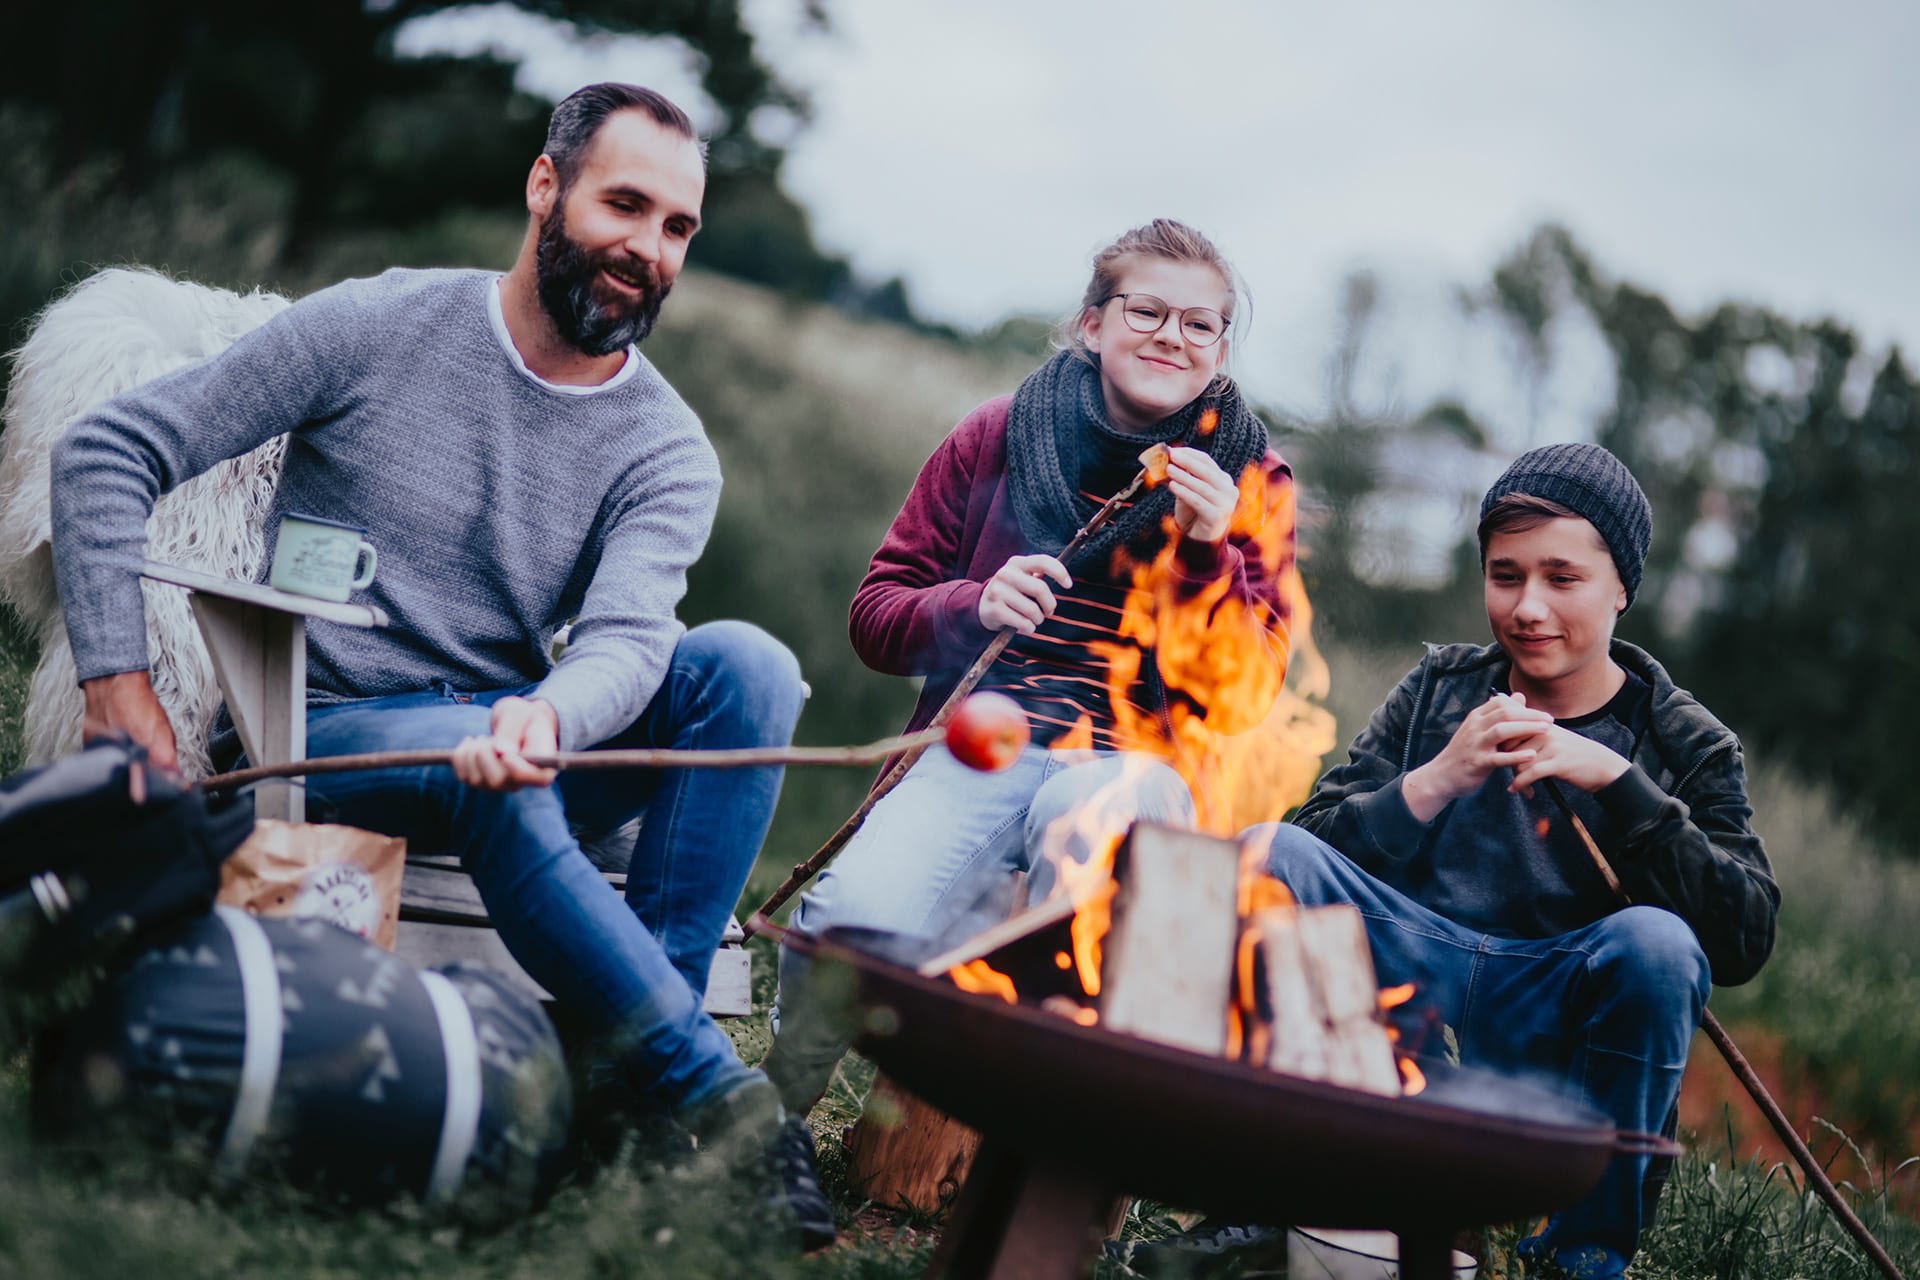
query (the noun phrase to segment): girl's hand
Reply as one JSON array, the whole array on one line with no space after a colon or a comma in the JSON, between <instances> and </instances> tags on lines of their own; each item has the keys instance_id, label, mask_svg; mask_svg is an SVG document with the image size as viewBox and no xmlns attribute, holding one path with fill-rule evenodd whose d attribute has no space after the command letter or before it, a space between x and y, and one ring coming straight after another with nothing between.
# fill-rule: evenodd
<instances>
[{"instance_id":1,"label":"girl's hand","mask_svg":"<svg viewBox=\"0 0 1920 1280\"><path fill-rule=\"evenodd\" d=\"M1183 537L1206 543L1219 543L1227 537L1233 512L1239 497L1237 482L1223 470L1211 456L1190 446L1170 449L1167 482L1175 498L1175 523Z\"/></svg>"},{"instance_id":2,"label":"girl's hand","mask_svg":"<svg viewBox=\"0 0 1920 1280\"><path fill-rule=\"evenodd\" d=\"M1064 589L1072 588L1072 579L1062 562L1049 554L1013 555L987 582L978 603L978 616L982 625L993 632L1009 628L1029 635L1056 610L1057 600L1047 580L1052 579Z\"/></svg>"}]
</instances>

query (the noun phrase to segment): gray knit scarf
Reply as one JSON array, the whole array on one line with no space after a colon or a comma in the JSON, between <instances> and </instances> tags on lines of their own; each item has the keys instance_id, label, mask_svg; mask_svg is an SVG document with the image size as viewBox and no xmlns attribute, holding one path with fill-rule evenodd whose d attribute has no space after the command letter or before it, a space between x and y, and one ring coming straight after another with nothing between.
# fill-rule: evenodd
<instances>
[{"instance_id":1,"label":"gray knit scarf","mask_svg":"<svg viewBox=\"0 0 1920 1280\"><path fill-rule=\"evenodd\" d=\"M1107 424L1097 364L1069 349L1058 353L1025 380L1013 397L1007 425L1007 472L1013 504L1024 536L1038 550L1057 554L1081 527L1083 517L1076 504L1081 449L1094 424ZM1244 403L1233 381L1226 380L1141 437L1143 449L1155 439L1197 448L1211 455L1226 473L1237 479L1248 465L1263 457L1269 444L1265 427ZM1134 559L1149 558L1160 544L1162 525L1175 506L1171 491L1164 485L1142 492L1129 507L1090 537L1074 557L1074 563L1102 564L1116 548L1125 547ZM1218 409L1218 426L1208 436L1195 437L1194 425L1206 407Z\"/></svg>"}]
</instances>

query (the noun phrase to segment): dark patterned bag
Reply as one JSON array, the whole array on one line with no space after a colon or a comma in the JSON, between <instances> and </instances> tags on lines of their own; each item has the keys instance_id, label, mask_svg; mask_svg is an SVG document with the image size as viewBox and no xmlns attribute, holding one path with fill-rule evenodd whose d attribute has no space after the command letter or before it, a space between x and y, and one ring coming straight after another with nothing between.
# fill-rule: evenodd
<instances>
[{"instance_id":1,"label":"dark patterned bag","mask_svg":"<svg viewBox=\"0 0 1920 1280\"><path fill-rule=\"evenodd\" d=\"M408 1196L479 1222L501 1221L544 1201L561 1171L572 1104L558 1039L540 1006L485 969L461 966L426 972L332 925L313 920L261 919L221 906L156 942L82 1016L53 1032L37 1057L34 1106L45 1132L67 1139L115 1138L130 1130L169 1149L203 1150L222 1181L271 1174L342 1203L371 1206Z\"/></svg>"},{"instance_id":2,"label":"dark patterned bag","mask_svg":"<svg viewBox=\"0 0 1920 1280\"><path fill-rule=\"evenodd\" d=\"M254 827L249 797L211 798L173 775L148 768L144 751L123 742L99 742L72 756L0 779L0 996L26 988L49 989L88 966L107 960L151 930L209 910L219 884L221 864Z\"/></svg>"}]
</instances>

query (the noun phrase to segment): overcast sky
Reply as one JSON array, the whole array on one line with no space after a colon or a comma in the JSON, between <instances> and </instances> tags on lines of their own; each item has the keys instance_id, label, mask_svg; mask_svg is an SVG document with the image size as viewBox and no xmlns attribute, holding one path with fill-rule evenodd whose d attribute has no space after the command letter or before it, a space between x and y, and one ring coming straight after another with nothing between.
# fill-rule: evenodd
<instances>
[{"instance_id":1,"label":"overcast sky","mask_svg":"<svg viewBox=\"0 0 1920 1280\"><path fill-rule=\"evenodd\" d=\"M1567 223L1607 269L1658 289L1688 310L1732 296L1766 303L1799 317L1836 313L1877 347L1895 341L1920 354L1920 4L1899 0L1540 3L1535 0L1372 0L1362 4L1107 0L830 0L832 34L799 35L797 0L747 0L767 60L813 96L815 121L793 144L786 184L811 212L820 241L872 278L902 274L923 313L976 327L1016 311L1056 314L1077 301L1091 250L1121 230L1158 214L1187 219L1216 238L1251 282L1256 314L1236 359L1255 391L1304 405L1313 401L1340 279L1363 264L1413 293L1477 282L1542 219ZM554 94L599 77L639 78L695 96L676 49L619 40L585 54L516 26L510 40L529 53L522 82Z\"/></svg>"}]
</instances>

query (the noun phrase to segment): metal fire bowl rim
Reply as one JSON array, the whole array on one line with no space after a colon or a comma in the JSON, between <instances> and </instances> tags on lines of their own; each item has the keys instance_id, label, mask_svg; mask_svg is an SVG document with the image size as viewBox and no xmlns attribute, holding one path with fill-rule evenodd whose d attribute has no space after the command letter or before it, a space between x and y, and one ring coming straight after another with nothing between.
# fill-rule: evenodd
<instances>
[{"instance_id":1,"label":"metal fire bowl rim","mask_svg":"<svg viewBox=\"0 0 1920 1280\"><path fill-rule=\"evenodd\" d=\"M1455 1226L1508 1220L1565 1208L1594 1184L1612 1156L1618 1135L1612 1122L1590 1108L1517 1085L1555 1113L1551 1120L1416 1097L1388 1097L1216 1058L972 993L835 941L831 932L823 938L789 938L820 961L847 964L859 978L855 1044L896 1082L995 1141L1049 1160L1066 1158L1128 1193L1255 1221L1311 1221L1327 1227Z\"/></svg>"}]
</instances>

